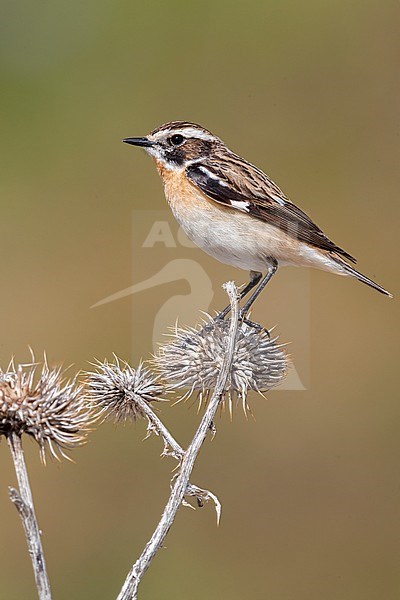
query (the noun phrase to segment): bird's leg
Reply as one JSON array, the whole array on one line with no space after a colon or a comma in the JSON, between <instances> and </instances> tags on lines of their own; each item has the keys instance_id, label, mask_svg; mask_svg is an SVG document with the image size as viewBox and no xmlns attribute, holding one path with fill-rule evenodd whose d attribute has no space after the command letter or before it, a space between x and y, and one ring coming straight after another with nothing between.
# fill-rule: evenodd
<instances>
[{"instance_id":1,"label":"bird's leg","mask_svg":"<svg viewBox=\"0 0 400 600\"><path fill-rule=\"evenodd\" d=\"M255 271L250 271L250 280L248 283L240 293L240 300L244 298L260 281L262 276L262 273ZM230 310L231 307L230 304L217 314L214 320L223 320Z\"/></svg>"},{"instance_id":2,"label":"bird's leg","mask_svg":"<svg viewBox=\"0 0 400 600\"><path fill-rule=\"evenodd\" d=\"M240 313L240 318L244 319L250 308L265 287L277 270L278 266L276 259L271 258L267 273L263 278L256 289L245 304Z\"/></svg>"}]
</instances>

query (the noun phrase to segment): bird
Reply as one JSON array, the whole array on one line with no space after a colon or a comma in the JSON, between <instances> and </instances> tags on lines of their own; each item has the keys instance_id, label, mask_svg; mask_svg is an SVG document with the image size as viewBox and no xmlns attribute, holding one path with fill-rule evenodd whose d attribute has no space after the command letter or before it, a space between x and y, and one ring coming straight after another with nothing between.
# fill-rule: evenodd
<instances>
[{"instance_id":1,"label":"bird","mask_svg":"<svg viewBox=\"0 0 400 600\"><path fill-rule=\"evenodd\" d=\"M355 264L357 259L329 239L310 217L291 201L266 173L229 149L221 139L200 125L185 121L170 121L154 129L146 136L124 138L124 143L143 148L153 159L164 186L165 196L176 219L188 237L205 252L221 262L250 272L249 283L240 291L240 300L253 291L240 312L243 317L247 314L255 300L276 272L279 266L291 265L317 268L332 273L352 277L387 296L393 297L388 291L355 269L350 263ZM228 307L217 315L223 319L229 311Z\"/></svg>"}]
</instances>

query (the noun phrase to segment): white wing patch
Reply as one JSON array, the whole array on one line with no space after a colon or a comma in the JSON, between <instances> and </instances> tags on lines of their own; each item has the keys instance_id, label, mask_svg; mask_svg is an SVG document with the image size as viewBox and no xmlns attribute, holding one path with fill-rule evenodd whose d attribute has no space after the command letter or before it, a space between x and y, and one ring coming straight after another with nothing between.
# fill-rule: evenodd
<instances>
[{"instance_id":1,"label":"white wing patch","mask_svg":"<svg viewBox=\"0 0 400 600\"><path fill-rule=\"evenodd\" d=\"M250 202L246 201L239 201L231 200L230 202L232 207L241 210L245 212L249 212Z\"/></svg>"},{"instance_id":2,"label":"white wing patch","mask_svg":"<svg viewBox=\"0 0 400 600\"><path fill-rule=\"evenodd\" d=\"M200 158L188 160L185 163L185 167L189 167L190 166L195 165L204 161L204 159L205 158L201 157Z\"/></svg>"},{"instance_id":3,"label":"white wing patch","mask_svg":"<svg viewBox=\"0 0 400 600\"><path fill-rule=\"evenodd\" d=\"M224 181L220 179L220 178L207 168L202 165L199 165L198 168L201 171L205 174L211 179L218 181L219 185L223 186L228 187L228 184Z\"/></svg>"}]
</instances>

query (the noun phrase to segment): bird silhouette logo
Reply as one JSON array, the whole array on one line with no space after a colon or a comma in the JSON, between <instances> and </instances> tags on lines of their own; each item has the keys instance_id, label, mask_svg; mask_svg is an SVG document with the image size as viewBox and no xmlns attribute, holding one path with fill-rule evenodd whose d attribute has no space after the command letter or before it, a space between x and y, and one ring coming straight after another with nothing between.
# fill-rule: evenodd
<instances>
[{"instance_id":1,"label":"bird silhouette logo","mask_svg":"<svg viewBox=\"0 0 400 600\"><path fill-rule=\"evenodd\" d=\"M175 323L185 326L193 323L200 313L210 312L214 297L214 292L211 278L199 261L192 258L183 257L170 259L155 273L146 278L112 294L94 303L90 308L96 308L122 299L131 296L135 296L174 282L185 282L189 291L185 293L175 293L160 304L154 317L152 329L152 340L153 352L156 352L159 345L165 341L165 335ZM135 228L133 232L133 240L144 240L140 245L140 250L162 249L163 253L169 249L189 252L195 247L190 241L185 239L185 234L179 229L175 236L167 220L154 219L158 211L139 211L146 213L134 219ZM305 388L294 365L292 365L287 377L279 389L304 390ZM146 235L136 230L144 226L143 218L147 224ZM165 259L165 254L161 254L161 260ZM152 218L153 222L149 223Z\"/></svg>"}]
</instances>

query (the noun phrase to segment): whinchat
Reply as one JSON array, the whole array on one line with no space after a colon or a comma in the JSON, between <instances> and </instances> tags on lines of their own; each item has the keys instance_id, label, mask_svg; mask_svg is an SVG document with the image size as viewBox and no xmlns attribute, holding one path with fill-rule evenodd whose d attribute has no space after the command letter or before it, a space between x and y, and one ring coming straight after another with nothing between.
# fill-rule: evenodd
<instances>
[{"instance_id":1,"label":"whinchat","mask_svg":"<svg viewBox=\"0 0 400 600\"><path fill-rule=\"evenodd\" d=\"M241 298L258 284L256 289L243 308L244 314L280 265L293 265L319 268L329 272L353 277L384 294L391 296L389 292L350 266L347 261L355 263L354 257L332 242L306 214L288 199L282 191L264 172L230 150L223 141L208 130L194 123L179 121L173 121L160 126L144 137L134 137L123 139L125 143L143 147L153 159L163 182L166 198L176 219L189 238L205 252L224 263L250 271L250 281L241 293Z\"/></svg>"}]
</instances>

